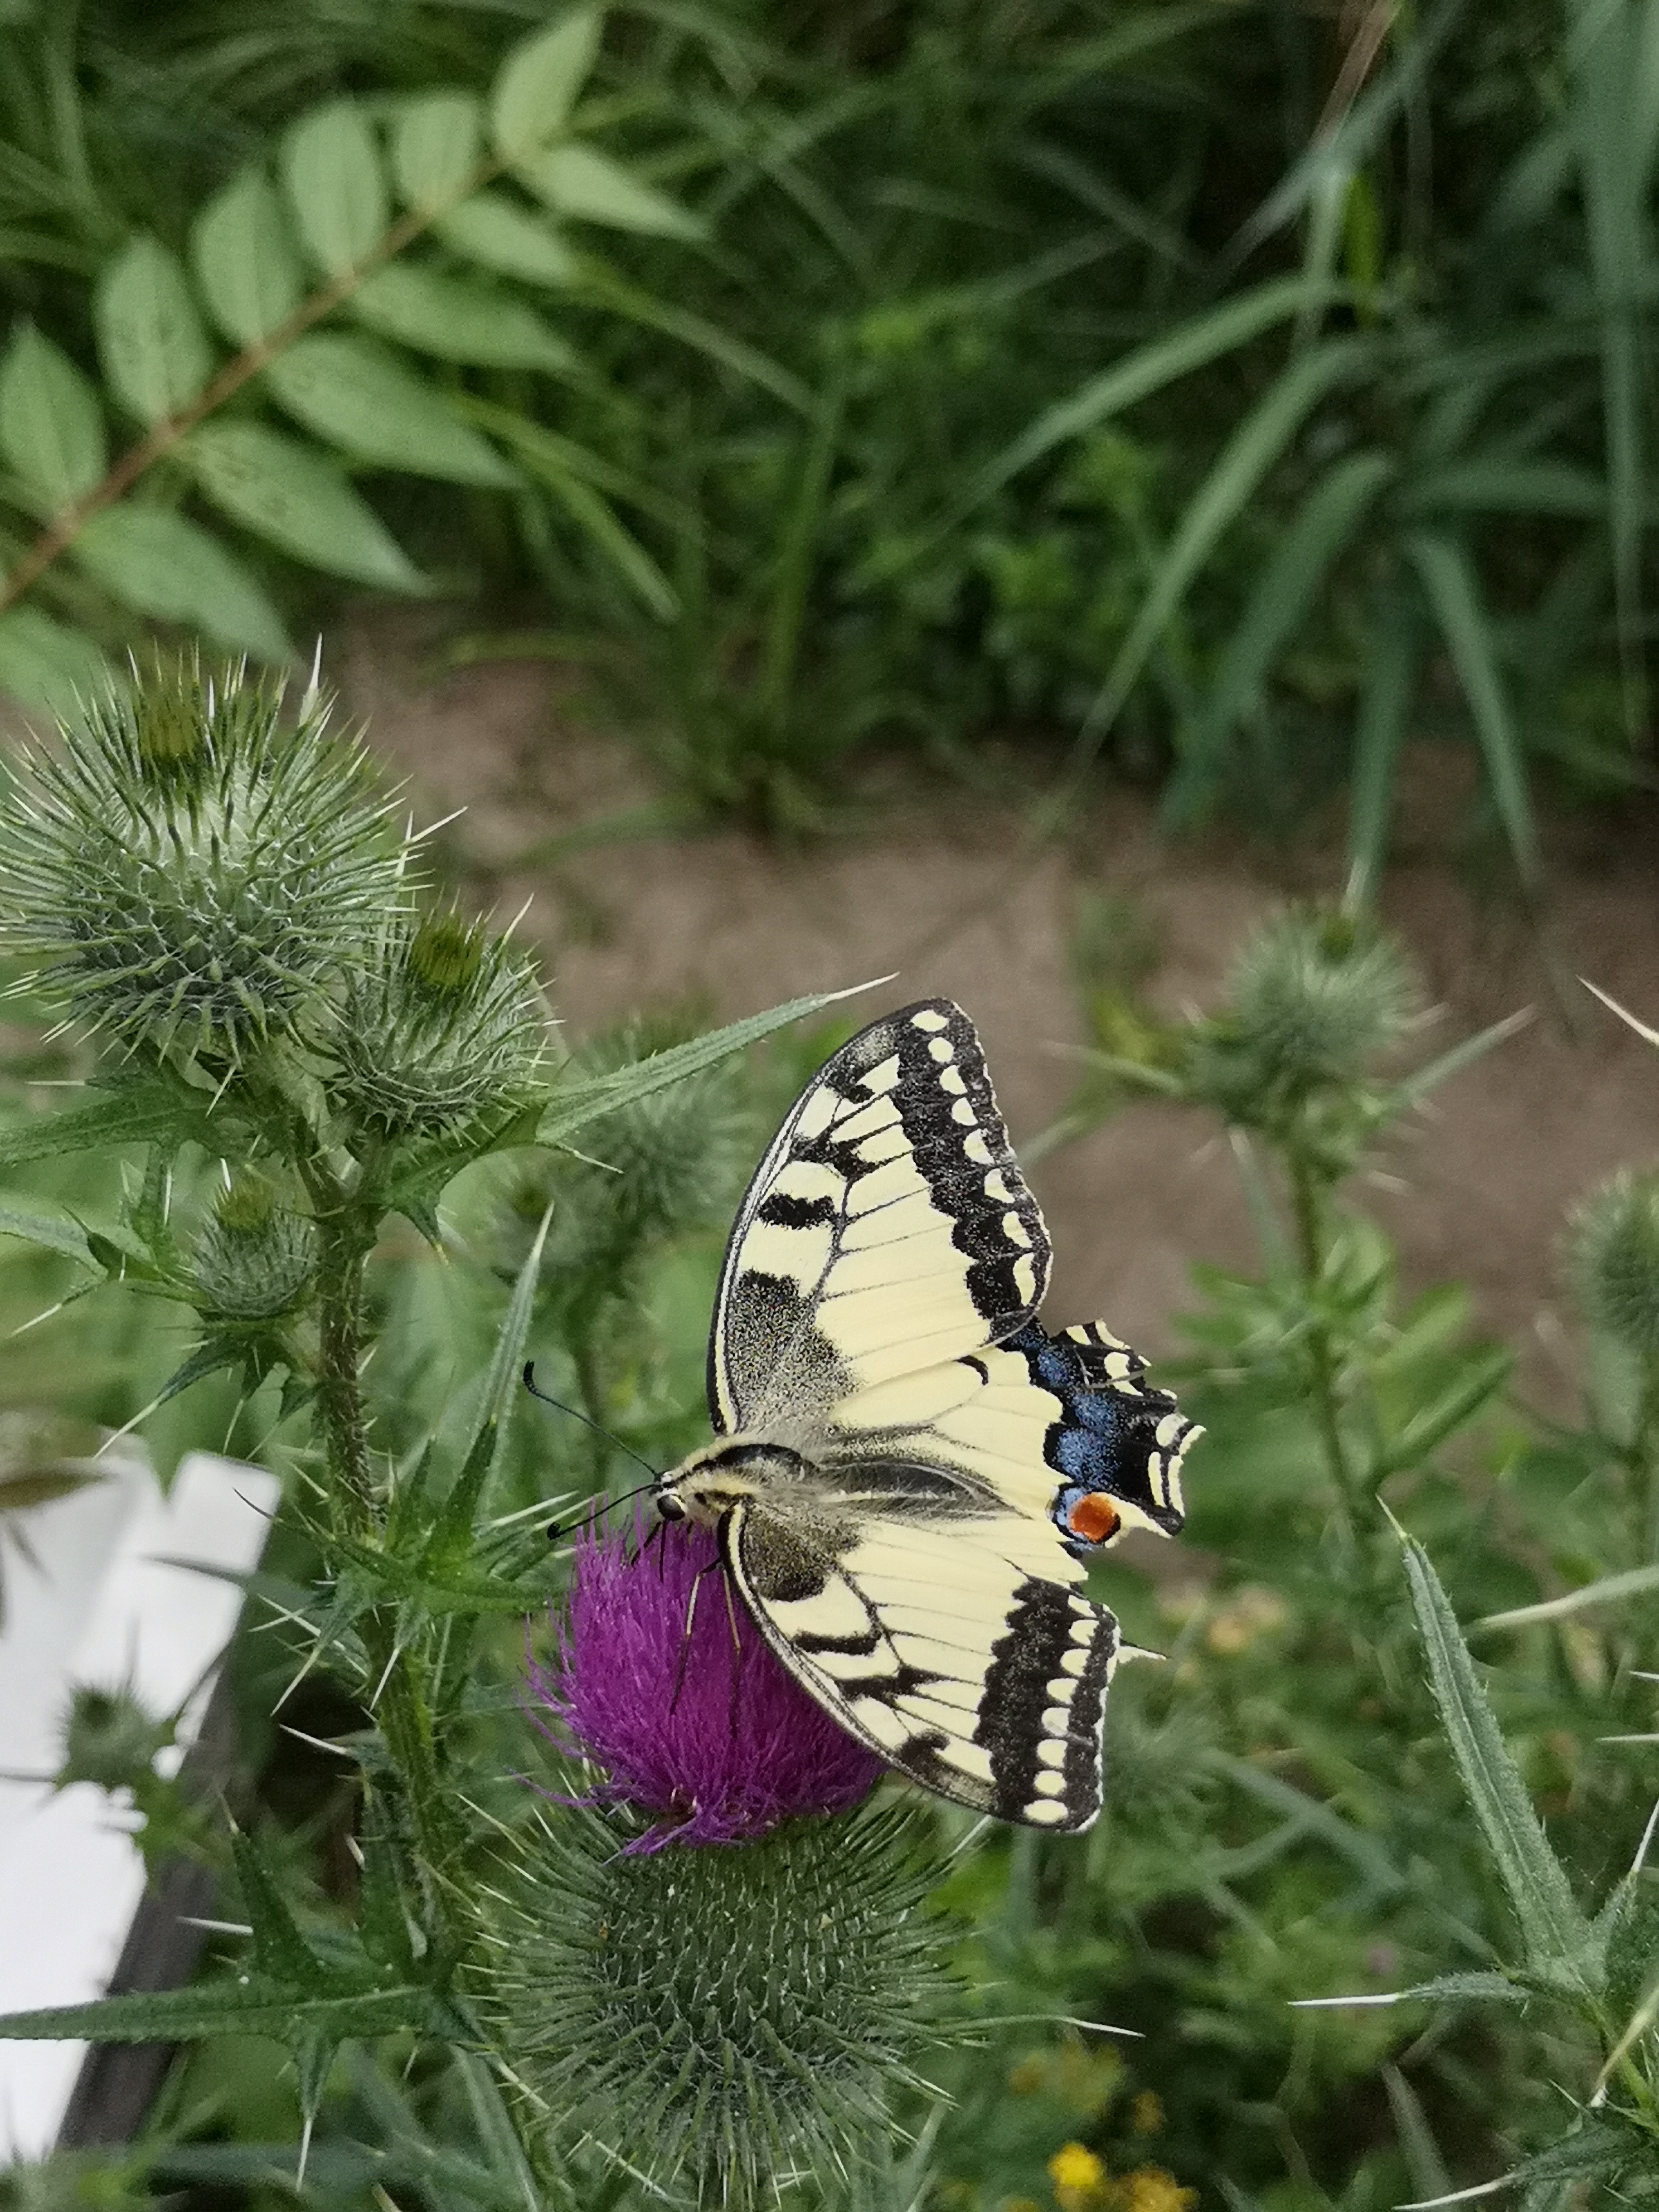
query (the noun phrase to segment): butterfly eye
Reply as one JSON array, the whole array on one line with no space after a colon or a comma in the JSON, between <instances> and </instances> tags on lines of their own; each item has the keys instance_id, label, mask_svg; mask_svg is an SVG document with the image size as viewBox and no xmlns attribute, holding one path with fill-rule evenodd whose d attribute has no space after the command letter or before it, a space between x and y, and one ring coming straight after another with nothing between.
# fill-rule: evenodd
<instances>
[{"instance_id":1,"label":"butterfly eye","mask_svg":"<svg viewBox=\"0 0 1659 2212\"><path fill-rule=\"evenodd\" d=\"M1116 1534L1121 1524L1119 1512L1108 1498L1097 1492L1089 1492L1079 1498L1071 1507L1067 1516L1067 1523L1073 1534L1090 1542L1103 1543Z\"/></svg>"}]
</instances>

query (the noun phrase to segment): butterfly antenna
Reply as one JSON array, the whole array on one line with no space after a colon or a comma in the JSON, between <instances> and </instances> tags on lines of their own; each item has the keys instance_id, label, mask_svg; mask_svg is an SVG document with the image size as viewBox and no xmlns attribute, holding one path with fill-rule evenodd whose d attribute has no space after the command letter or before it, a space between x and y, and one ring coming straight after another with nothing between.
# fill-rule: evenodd
<instances>
[{"instance_id":1,"label":"butterfly antenna","mask_svg":"<svg viewBox=\"0 0 1659 2212\"><path fill-rule=\"evenodd\" d=\"M657 1486L654 1480L652 1484L643 1485L617 1498L589 1498L582 1513L568 1523L550 1525L547 1534L550 1541L557 1541L580 1527L583 1520L592 1518L595 1513L622 1506L643 1495L655 1491ZM659 1527L666 1525L659 1522Z\"/></svg>"},{"instance_id":2,"label":"butterfly antenna","mask_svg":"<svg viewBox=\"0 0 1659 2212\"><path fill-rule=\"evenodd\" d=\"M580 1410L540 1390L533 1381L533 1362L527 1362L522 1372L522 1380L531 1395L577 1419L643 1468L656 1480L663 1473L613 1433Z\"/></svg>"}]
</instances>

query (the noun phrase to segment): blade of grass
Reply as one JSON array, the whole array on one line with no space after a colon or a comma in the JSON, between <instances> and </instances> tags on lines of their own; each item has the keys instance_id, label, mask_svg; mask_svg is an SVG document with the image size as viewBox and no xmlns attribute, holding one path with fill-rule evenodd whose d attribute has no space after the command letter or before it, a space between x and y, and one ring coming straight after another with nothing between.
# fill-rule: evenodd
<instances>
[{"instance_id":1,"label":"blade of grass","mask_svg":"<svg viewBox=\"0 0 1659 2212\"><path fill-rule=\"evenodd\" d=\"M1282 536L1230 638L1188 752L1179 766L1165 804L1171 820L1188 821L1202 808L1220 773L1224 747L1239 717L1257 698L1276 656L1306 618L1326 574L1394 471L1394 460L1382 453L1364 452L1346 457L1326 473Z\"/></svg>"},{"instance_id":2,"label":"blade of grass","mask_svg":"<svg viewBox=\"0 0 1659 2212\"><path fill-rule=\"evenodd\" d=\"M1349 869L1343 904L1352 913L1369 908L1376 895L1389 840L1396 769L1416 691L1422 653L1417 619L1404 594L1395 589L1386 593L1372 634L1355 733L1351 775L1348 838Z\"/></svg>"},{"instance_id":3,"label":"blade of grass","mask_svg":"<svg viewBox=\"0 0 1659 2212\"><path fill-rule=\"evenodd\" d=\"M1636 1596L1659 1587L1659 1565L1650 1565L1601 1577L1555 1598L1485 1616L1472 1625L1472 1632L1510 1629L1566 1618L1583 1610Z\"/></svg>"},{"instance_id":4,"label":"blade of grass","mask_svg":"<svg viewBox=\"0 0 1659 2212\"><path fill-rule=\"evenodd\" d=\"M1537 884L1539 859L1528 783L1517 729L1501 678L1495 642L1472 563L1462 547L1440 533L1419 532L1407 536L1405 550L1416 569L1455 669L1470 712L1494 801L1522 882L1529 889Z\"/></svg>"},{"instance_id":5,"label":"blade of grass","mask_svg":"<svg viewBox=\"0 0 1659 2212\"><path fill-rule=\"evenodd\" d=\"M1141 608L1079 732L1070 771L1074 777L1094 756L1198 571L1272 466L1279 460L1316 404L1373 354L1369 340L1346 337L1325 343L1283 370L1233 433L1191 500L1155 572Z\"/></svg>"},{"instance_id":6,"label":"blade of grass","mask_svg":"<svg viewBox=\"0 0 1659 2212\"><path fill-rule=\"evenodd\" d=\"M1510 1758L1449 1601L1425 1550L1401 1532L1409 1593L1429 1666L1431 1688L1468 1796L1518 1922L1527 1960L1540 1976L1558 1983L1582 1981L1580 1961L1590 1944L1591 1931L1538 1820L1522 1777Z\"/></svg>"},{"instance_id":7,"label":"blade of grass","mask_svg":"<svg viewBox=\"0 0 1659 2212\"><path fill-rule=\"evenodd\" d=\"M1277 324L1291 319L1306 304L1306 280L1297 276L1278 279L1193 319L1126 356L1066 398L1046 409L975 475L939 520L929 540L945 535L1024 469L1061 446L1193 371L1241 347Z\"/></svg>"}]
</instances>

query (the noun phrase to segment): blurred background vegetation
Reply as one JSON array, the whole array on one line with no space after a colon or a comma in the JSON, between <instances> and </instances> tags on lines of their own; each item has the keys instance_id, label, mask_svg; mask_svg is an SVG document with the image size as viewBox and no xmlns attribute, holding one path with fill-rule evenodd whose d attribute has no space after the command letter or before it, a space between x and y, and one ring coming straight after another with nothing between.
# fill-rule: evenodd
<instances>
[{"instance_id":1,"label":"blurred background vegetation","mask_svg":"<svg viewBox=\"0 0 1659 2212\"><path fill-rule=\"evenodd\" d=\"M594 712L645 751L682 813L798 835L827 824L884 753L1059 818L1092 775L1146 789L1173 829L1219 817L1277 837L1340 815L1352 915L1377 888L1408 735L1464 744L1478 765L1468 831L1531 897L1547 816L1650 787L1652 159L1659 133L1659 11L1647 0L1330 0L655 1L612 9L551 161L487 94L507 49L559 12L533 0L0 0L1 684L31 708L60 706L153 628L278 661L369 592L437 599L453 658L538 653L576 670ZM1486 2180L1579 2125L1602 2055L1583 2012L1544 1999L1293 2011L1291 1999L1383 1992L1518 1959L1516 1926L1437 1727L1380 1492L1430 1547L1466 1623L1647 1571L1659 1558L1659 1333L1614 1290L1659 1266L1650 1185L1607 1194L1575 1233L1589 1369L1583 1407L1525 1413L1455 1285L1409 1300L1363 1197L1375 1144L1411 1105L1413 985L1389 957L1308 921L1249 952L1214 1022L1171 1029L1141 1003L1119 917L1077 972L1097 1054L1056 1143L1150 1091L1232 1130L1262 1241L1255 1273L1200 1275L1182 1389L1212 1440L1194 1461L1191 1576L1111 1566L1100 1589L1171 1666L1127 1671L1113 1705L1111 1812L1085 1846L997 1835L965 1856L950 1888L986 2008L1122 2023L1146 2039L1121 2047L1035 2025L992 2033L944 2077L959 2100L882 2205L1114 2212L1376 2208ZM835 1037L820 1033L617 1133L601 1168L562 1175L537 1347L557 1387L660 1462L697 1441L702 1322L725 1218L772 1121ZM1512 1750L1585 1905L1606 1900L1635 1855L1652 1788L1651 1726L1652 1596L1620 1591L1476 1638ZM133 2160L0 2177L0 2203L274 2206L298 2107L267 2046L222 2045L191 2059ZM457 1201L449 1267L410 1239L377 1261L388 1341L372 1386L394 1452L453 1422L549 1190L497 1176ZM400 2049L334 2080L307 2197L320 2205L516 2203L457 2077L428 2075ZM0 1377L20 1500L65 1477L40 1422L127 1420L177 1364L167 1310L100 1296L6 1347ZM246 1740L272 1833L306 1871L319 1923L350 1895L349 1790L267 1718L288 1662L268 1635L240 1658ZM611 1476L604 1450L521 1413L500 1511ZM191 1443L259 1450L267 1425L222 1376L173 1401L148 1433L163 1467ZM84 1062L20 1007L6 1075L13 1109ZM8 1247L0 1318L25 1320L64 1287L55 1261ZM1659 1921L1646 1892L1605 2017L1648 2002ZM523 1759L506 1640L500 1711L477 1716L480 1766ZM360 1717L322 1676L291 1709L295 1727L328 1737ZM1622 2168L1583 2156L1531 2185L1539 2212ZM590 1044L595 1067L694 1027L684 1012ZM316 1563L288 1535L269 1562L275 1606L305 1590ZM97 1210L122 1198L44 1163L28 1188ZM1328 1003L1327 968L1352 1019L1309 1039L1284 1007Z\"/></svg>"}]
</instances>

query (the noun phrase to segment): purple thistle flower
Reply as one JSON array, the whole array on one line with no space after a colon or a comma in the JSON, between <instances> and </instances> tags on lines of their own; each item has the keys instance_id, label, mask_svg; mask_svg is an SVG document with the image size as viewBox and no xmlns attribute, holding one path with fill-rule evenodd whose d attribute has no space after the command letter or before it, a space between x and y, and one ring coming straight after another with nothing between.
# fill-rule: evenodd
<instances>
[{"instance_id":1,"label":"purple thistle flower","mask_svg":"<svg viewBox=\"0 0 1659 2212\"><path fill-rule=\"evenodd\" d=\"M658 1826L625 1847L631 1853L653 1851L667 1843L730 1843L757 1838L792 1817L843 1810L861 1801L884 1770L884 1762L837 1725L787 1673L726 1581L714 1532L690 1524L661 1527L647 1551L629 1546L624 1535L593 1528L578 1539L567 1613L556 1620L558 1653L554 1665L528 1664L529 1689L545 1717L536 1723L562 1752L592 1760L610 1778L584 1802L629 1802L659 1817Z\"/></svg>"}]
</instances>

